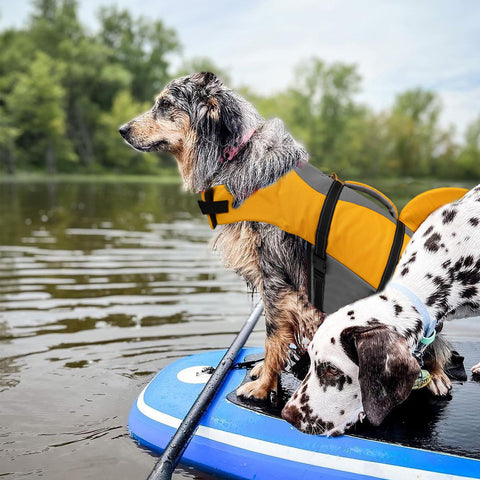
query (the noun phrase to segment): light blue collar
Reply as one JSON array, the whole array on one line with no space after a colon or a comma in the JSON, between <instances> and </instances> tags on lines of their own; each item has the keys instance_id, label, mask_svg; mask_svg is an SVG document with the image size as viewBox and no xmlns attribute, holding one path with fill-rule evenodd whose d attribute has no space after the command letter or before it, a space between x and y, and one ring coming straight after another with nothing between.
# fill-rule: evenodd
<instances>
[{"instance_id":1,"label":"light blue collar","mask_svg":"<svg viewBox=\"0 0 480 480\"><path fill-rule=\"evenodd\" d=\"M436 333L435 327L437 323L436 319L432 318L422 300L413 292L408 288L406 286L391 282L387 285L406 295L408 298L415 307L421 316L424 329L424 334L418 346L416 347L415 352L422 352L430 344L434 341Z\"/></svg>"}]
</instances>

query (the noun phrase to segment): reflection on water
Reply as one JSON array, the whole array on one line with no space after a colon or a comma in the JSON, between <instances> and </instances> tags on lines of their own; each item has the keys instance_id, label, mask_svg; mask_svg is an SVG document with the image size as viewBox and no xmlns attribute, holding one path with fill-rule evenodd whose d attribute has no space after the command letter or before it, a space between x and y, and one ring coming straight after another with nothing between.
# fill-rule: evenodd
<instances>
[{"instance_id":1,"label":"reflection on water","mask_svg":"<svg viewBox=\"0 0 480 480\"><path fill-rule=\"evenodd\" d=\"M130 439L126 426L129 409L144 384L161 368L175 358L199 351L227 346L249 312L251 301L242 282L223 268L207 246L212 232L198 214L194 197L183 193L178 185L126 184L39 183L29 184L0 185L0 395L2 419L0 426L0 474L7 478L40 477L62 480L69 471L69 478L144 478L153 466L154 458ZM203 474L184 469L175 478L208 478ZM261 327L251 340L258 344L262 342Z\"/></svg>"},{"instance_id":2,"label":"reflection on water","mask_svg":"<svg viewBox=\"0 0 480 480\"><path fill-rule=\"evenodd\" d=\"M242 281L224 270L207 245L212 233L198 213L194 196L184 194L178 185L90 183L0 184L0 346L0 476L7 478L40 477L63 480L67 471L70 479L107 478L146 478L156 459L130 439L126 426L129 410L140 390L157 371L174 359L191 353L227 347L250 311L252 301ZM209 477L201 473L185 470L175 474L176 479ZM263 327L259 326L249 340L249 345L262 345ZM465 337L474 329L469 322L459 322L458 327Z\"/></svg>"}]
</instances>

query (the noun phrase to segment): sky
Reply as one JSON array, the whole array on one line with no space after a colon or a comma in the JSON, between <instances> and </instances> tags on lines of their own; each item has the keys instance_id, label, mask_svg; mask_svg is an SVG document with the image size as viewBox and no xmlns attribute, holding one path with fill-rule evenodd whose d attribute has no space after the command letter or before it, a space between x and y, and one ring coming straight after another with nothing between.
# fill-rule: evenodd
<instances>
[{"instance_id":1,"label":"sky","mask_svg":"<svg viewBox=\"0 0 480 480\"><path fill-rule=\"evenodd\" d=\"M114 4L151 19L159 19L176 30L183 46L182 58L209 57L220 67L229 72L234 86L247 85L262 94L273 93L292 85L294 68L302 60L315 56L328 62L338 61L356 65L362 79L362 91L357 98L378 111L389 108L394 103L395 95L410 88L421 87L436 91L442 100L443 110L441 121L444 126L455 125L459 136L480 114L480 0L224 0L189 0L79 0L79 16L92 31L98 26L95 15L100 5ZM30 0L0 0L0 29L13 26L22 27L30 12ZM172 62L181 63L178 56Z\"/></svg>"}]
</instances>

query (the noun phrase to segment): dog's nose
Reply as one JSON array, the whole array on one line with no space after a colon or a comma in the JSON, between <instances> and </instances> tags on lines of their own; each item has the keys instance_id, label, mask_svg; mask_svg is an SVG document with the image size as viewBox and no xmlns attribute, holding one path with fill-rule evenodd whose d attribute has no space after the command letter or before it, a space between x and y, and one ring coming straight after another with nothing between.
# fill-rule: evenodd
<instances>
[{"instance_id":1,"label":"dog's nose","mask_svg":"<svg viewBox=\"0 0 480 480\"><path fill-rule=\"evenodd\" d=\"M301 419L301 417L300 413L296 407L289 405L291 406L288 406L284 407L281 413L282 418L285 420L289 423L298 428Z\"/></svg>"},{"instance_id":2,"label":"dog's nose","mask_svg":"<svg viewBox=\"0 0 480 480\"><path fill-rule=\"evenodd\" d=\"M131 129L131 128L130 124L127 123L119 127L119 132L122 136L122 137L126 138L126 135L127 137L129 133Z\"/></svg>"}]
</instances>

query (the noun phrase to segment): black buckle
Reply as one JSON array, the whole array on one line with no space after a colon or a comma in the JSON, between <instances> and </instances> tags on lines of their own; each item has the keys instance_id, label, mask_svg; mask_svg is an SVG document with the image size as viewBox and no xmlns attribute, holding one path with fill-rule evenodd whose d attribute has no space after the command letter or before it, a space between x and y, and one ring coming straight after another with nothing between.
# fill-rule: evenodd
<instances>
[{"instance_id":1,"label":"black buckle","mask_svg":"<svg viewBox=\"0 0 480 480\"><path fill-rule=\"evenodd\" d=\"M205 201L201 200L198 200L198 204L203 215L209 215L212 224L212 228L215 228L217 225L216 214L224 213L228 213L228 200L216 201L213 200L213 189L210 189L205 192Z\"/></svg>"}]
</instances>

